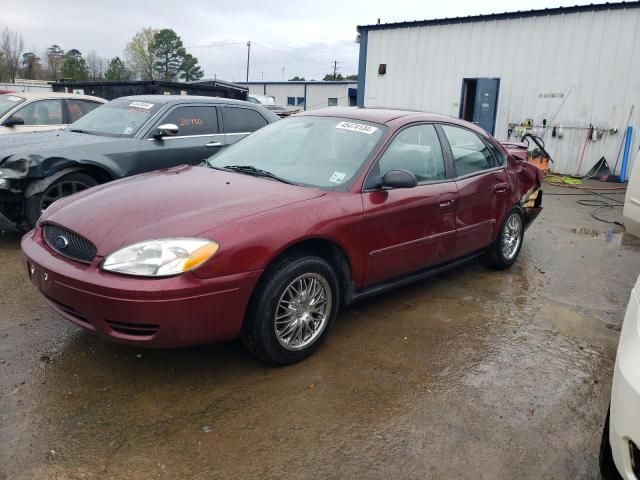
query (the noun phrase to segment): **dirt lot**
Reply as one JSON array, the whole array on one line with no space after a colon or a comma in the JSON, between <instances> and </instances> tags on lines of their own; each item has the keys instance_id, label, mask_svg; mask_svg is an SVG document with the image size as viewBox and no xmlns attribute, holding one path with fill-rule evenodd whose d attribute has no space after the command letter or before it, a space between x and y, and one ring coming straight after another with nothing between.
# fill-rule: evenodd
<instances>
[{"instance_id":1,"label":"dirt lot","mask_svg":"<svg viewBox=\"0 0 640 480\"><path fill-rule=\"evenodd\" d=\"M606 241L608 226L589 217L593 207L576 205L577 195L547 196L543 214L527 233L520 261L508 272L488 271L474 263L422 283L358 304L343 312L325 346L308 361L286 368L271 368L253 359L236 343L169 351L142 350L108 343L71 325L49 310L28 282L20 260L17 236L0 237L0 479L294 478L533 478L597 478L597 457L602 423L606 412L618 332L630 291L640 270L640 247L630 236ZM573 191L547 188L565 194Z\"/></svg>"}]
</instances>

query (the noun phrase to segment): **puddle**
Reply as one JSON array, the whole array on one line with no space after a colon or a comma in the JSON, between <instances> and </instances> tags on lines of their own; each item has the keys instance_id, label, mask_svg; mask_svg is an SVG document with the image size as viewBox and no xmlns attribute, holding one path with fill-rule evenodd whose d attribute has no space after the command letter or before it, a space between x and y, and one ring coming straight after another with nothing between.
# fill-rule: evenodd
<instances>
[{"instance_id":1,"label":"puddle","mask_svg":"<svg viewBox=\"0 0 640 480\"><path fill-rule=\"evenodd\" d=\"M562 335L568 337L588 337L590 338L597 337L616 338L615 329L609 328L608 325L595 318L584 316L575 310L561 303L548 300L539 312L537 317L550 324Z\"/></svg>"},{"instance_id":2,"label":"puddle","mask_svg":"<svg viewBox=\"0 0 640 480\"><path fill-rule=\"evenodd\" d=\"M571 232L580 235L588 236L592 238L601 239L613 246L640 246L640 239L623 231L617 231L613 229L602 230L583 227L575 227L570 229Z\"/></svg>"},{"instance_id":3,"label":"puddle","mask_svg":"<svg viewBox=\"0 0 640 480\"><path fill-rule=\"evenodd\" d=\"M573 233L590 236L593 238L599 238L603 234L600 230L582 227L578 228L572 228L571 231Z\"/></svg>"}]
</instances>

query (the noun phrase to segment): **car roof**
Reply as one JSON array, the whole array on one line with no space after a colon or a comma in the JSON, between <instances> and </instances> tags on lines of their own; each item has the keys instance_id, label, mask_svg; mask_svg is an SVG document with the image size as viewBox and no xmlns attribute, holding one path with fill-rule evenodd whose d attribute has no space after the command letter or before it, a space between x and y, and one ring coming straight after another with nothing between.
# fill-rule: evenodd
<instances>
[{"instance_id":1,"label":"car roof","mask_svg":"<svg viewBox=\"0 0 640 480\"><path fill-rule=\"evenodd\" d=\"M436 122L457 124L480 132L486 135L486 132L472 123L453 117L441 114L404 109L387 108L377 107L327 107L325 108L302 112L295 115L296 117L301 116L313 116L336 117L345 118L382 124L388 124L397 121L401 124L424 121L425 122Z\"/></svg>"},{"instance_id":2,"label":"car roof","mask_svg":"<svg viewBox=\"0 0 640 480\"><path fill-rule=\"evenodd\" d=\"M117 100L122 99L134 101L142 101L159 104L166 104L174 102L185 103L211 103L250 106L254 107L259 105L253 103L241 100L230 99L222 97L187 95L133 95L131 96L121 97L114 99Z\"/></svg>"},{"instance_id":3,"label":"car roof","mask_svg":"<svg viewBox=\"0 0 640 480\"><path fill-rule=\"evenodd\" d=\"M103 103L108 102L105 99L98 97L86 95L70 93L54 92L44 92L15 92L4 94L5 95L19 97L23 98L27 100L43 99L58 98L81 99L91 100L96 101Z\"/></svg>"}]
</instances>

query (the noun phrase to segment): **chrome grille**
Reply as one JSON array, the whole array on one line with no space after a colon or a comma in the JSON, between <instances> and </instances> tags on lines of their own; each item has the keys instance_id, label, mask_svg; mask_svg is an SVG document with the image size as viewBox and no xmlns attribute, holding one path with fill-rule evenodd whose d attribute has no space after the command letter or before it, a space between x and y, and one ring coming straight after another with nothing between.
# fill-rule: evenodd
<instances>
[{"instance_id":1,"label":"chrome grille","mask_svg":"<svg viewBox=\"0 0 640 480\"><path fill-rule=\"evenodd\" d=\"M48 246L57 253L67 258L84 263L92 263L96 255L97 251L96 247L89 241L77 234L52 224L46 224L43 229L43 236Z\"/></svg>"}]
</instances>

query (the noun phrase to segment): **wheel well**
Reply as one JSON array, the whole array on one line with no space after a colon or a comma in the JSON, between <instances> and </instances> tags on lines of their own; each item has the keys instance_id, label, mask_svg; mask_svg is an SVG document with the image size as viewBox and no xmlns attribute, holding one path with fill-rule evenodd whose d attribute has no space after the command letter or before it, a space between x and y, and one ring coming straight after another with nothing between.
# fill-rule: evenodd
<instances>
[{"instance_id":1,"label":"wheel well","mask_svg":"<svg viewBox=\"0 0 640 480\"><path fill-rule=\"evenodd\" d=\"M314 238L301 241L288 247L274 258L272 260L265 271L272 265L276 264L283 257L294 254L306 254L319 256L331 264L335 270L338 279L340 290L340 299L343 306L349 303L352 294L353 288L351 277L351 265L348 256L342 247L335 242L322 238Z\"/></svg>"},{"instance_id":2,"label":"wheel well","mask_svg":"<svg viewBox=\"0 0 640 480\"><path fill-rule=\"evenodd\" d=\"M101 184L114 180L111 174L102 168L91 165L78 165L76 172L80 173L84 173L90 176Z\"/></svg>"}]
</instances>

